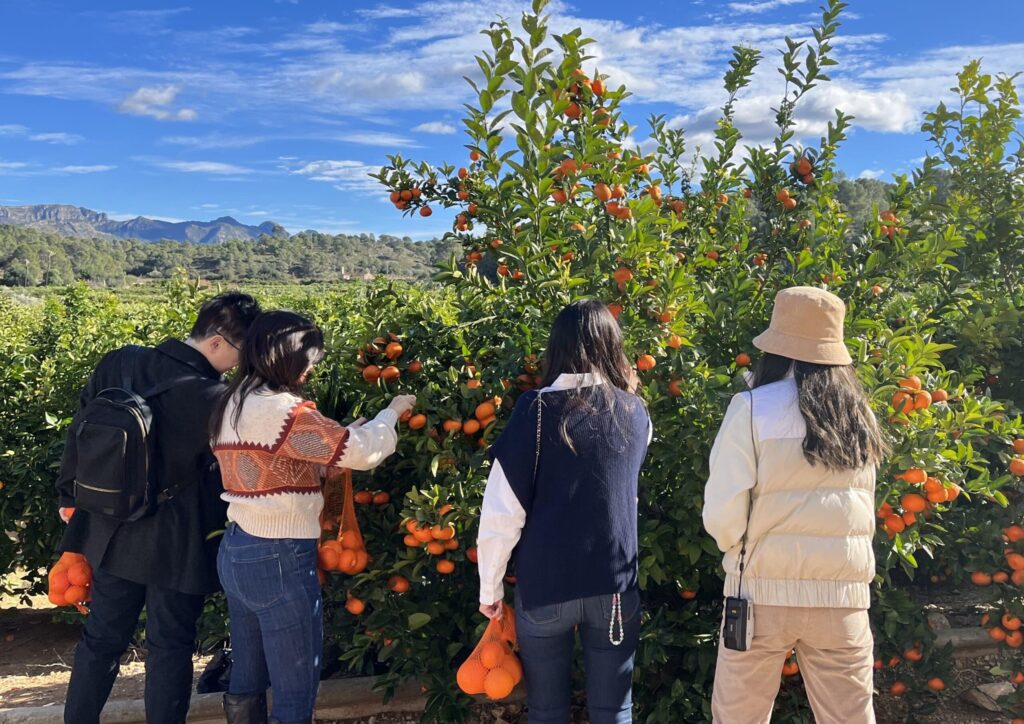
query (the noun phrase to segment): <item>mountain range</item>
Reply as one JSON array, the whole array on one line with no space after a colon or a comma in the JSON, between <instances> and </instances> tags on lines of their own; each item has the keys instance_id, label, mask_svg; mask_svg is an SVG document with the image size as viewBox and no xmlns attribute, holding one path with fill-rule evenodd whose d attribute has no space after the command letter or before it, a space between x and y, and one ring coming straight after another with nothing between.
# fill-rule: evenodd
<instances>
[{"instance_id":1,"label":"mountain range","mask_svg":"<svg viewBox=\"0 0 1024 724\"><path fill-rule=\"evenodd\" d=\"M0 224L26 227L73 237L88 238L120 238L154 242L165 240L203 244L213 244L233 240L252 240L264 235L287 235L286 231L276 223L268 221L256 226L243 224L228 215L209 221L190 221L172 222L141 217L120 221L110 219L107 214L76 206L57 204L24 206L0 206Z\"/></svg>"}]
</instances>

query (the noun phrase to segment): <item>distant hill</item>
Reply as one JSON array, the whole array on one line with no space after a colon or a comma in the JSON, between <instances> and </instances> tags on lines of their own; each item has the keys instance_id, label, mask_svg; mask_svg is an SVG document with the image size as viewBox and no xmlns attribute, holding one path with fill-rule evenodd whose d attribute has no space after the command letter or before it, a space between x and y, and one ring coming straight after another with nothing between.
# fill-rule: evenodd
<instances>
[{"instance_id":1,"label":"distant hill","mask_svg":"<svg viewBox=\"0 0 1024 724\"><path fill-rule=\"evenodd\" d=\"M139 217L125 221L111 220L106 214L70 205L47 204L29 206L0 206L0 225L12 225L54 233L65 237L134 239L150 242L166 240L199 244L213 244L237 240L252 240L264 235L275 236L288 234L283 228L270 221L254 226L242 224L228 215L208 222L200 221L172 222Z\"/></svg>"}]
</instances>

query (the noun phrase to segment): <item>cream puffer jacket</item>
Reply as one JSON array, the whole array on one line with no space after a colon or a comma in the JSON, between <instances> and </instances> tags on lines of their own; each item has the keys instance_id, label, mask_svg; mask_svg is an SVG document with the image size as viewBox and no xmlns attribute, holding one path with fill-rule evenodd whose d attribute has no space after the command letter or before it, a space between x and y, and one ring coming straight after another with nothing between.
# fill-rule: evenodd
<instances>
[{"instance_id":1,"label":"cream puffer jacket","mask_svg":"<svg viewBox=\"0 0 1024 724\"><path fill-rule=\"evenodd\" d=\"M725 595L737 595L741 543L750 509L746 562L741 595L759 605L869 609L870 603L869 585L876 574L872 544L875 527L874 504L875 472L873 465L855 470L830 470L823 465L811 465L802 454L806 427L799 409L796 383L792 377L734 396L712 449L703 513L704 525L725 555L723 563L726 572ZM751 432L751 395L753 399L753 436ZM757 467L755 471L754 439L757 446Z\"/></svg>"}]
</instances>

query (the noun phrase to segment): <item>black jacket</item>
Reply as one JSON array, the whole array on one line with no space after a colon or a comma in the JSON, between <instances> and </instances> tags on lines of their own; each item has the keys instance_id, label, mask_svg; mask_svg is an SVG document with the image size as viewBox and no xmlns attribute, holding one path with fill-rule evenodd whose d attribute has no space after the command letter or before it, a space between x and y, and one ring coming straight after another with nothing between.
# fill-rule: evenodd
<instances>
[{"instance_id":1,"label":"black jacket","mask_svg":"<svg viewBox=\"0 0 1024 724\"><path fill-rule=\"evenodd\" d=\"M221 376L199 351L177 340L168 340L140 355L134 366L133 386L137 392L167 380L182 379L181 383L148 401L153 413L151 469L161 490L186 480L190 483L152 513L136 521L123 523L78 509L66 529L59 550L83 553L93 567L99 567L114 575L143 584L154 584L184 593L205 594L219 589L215 560L219 537L214 534L225 526L226 505L219 497L223 490L217 465L209 444L208 418L225 385ZM82 407L101 389L120 386L123 348L105 355L80 395ZM56 485L62 507L74 506L75 439L69 435Z\"/></svg>"}]
</instances>

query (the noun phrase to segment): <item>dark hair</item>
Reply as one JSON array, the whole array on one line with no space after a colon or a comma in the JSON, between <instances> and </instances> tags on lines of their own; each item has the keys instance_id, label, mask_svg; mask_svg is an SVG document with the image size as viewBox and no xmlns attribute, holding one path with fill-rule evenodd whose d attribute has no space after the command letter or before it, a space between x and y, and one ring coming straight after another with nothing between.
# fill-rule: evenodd
<instances>
[{"instance_id":1,"label":"dark hair","mask_svg":"<svg viewBox=\"0 0 1024 724\"><path fill-rule=\"evenodd\" d=\"M309 319L290 311L275 310L261 313L250 326L241 351L238 372L215 407L210 420L211 435L215 441L219 437L227 405L231 399L237 397L237 403L230 423L237 428L244 402L247 396L264 385L273 392L303 393L303 384L300 380L304 372L324 356L324 339L321 330Z\"/></svg>"},{"instance_id":2,"label":"dark hair","mask_svg":"<svg viewBox=\"0 0 1024 724\"><path fill-rule=\"evenodd\" d=\"M767 352L758 362L753 373L752 388L782 380L792 369L798 390L799 408L807 426L803 445L804 457L813 465L820 463L833 470L855 469L868 465L878 465L887 453L888 448L862 386L852 365L828 365L807 363Z\"/></svg>"},{"instance_id":3,"label":"dark hair","mask_svg":"<svg viewBox=\"0 0 1024 724\"><path fill-rule=\"evenodd\" d=\"M605 383L584 395L579 389L570 392L571 398L565 410L570 410L574 404L594 408L587 397L600 390L610 411L614 406L615 399L614 388L625 390L629 389L629 374L631 366L624 352L622 334L618 323L605 304L597 300L585 299L571 303L560 312L553 323L543 361L543 387L552 385L561 374L576 374L593 373L603 378ZM568 429L568 414L562 420L561 432L564 442L575 451Z\"/></svg>"},{"instance_id":4,"label":"dark hair","mask_svg":"<svg viewBox=\"0 0 1024 724\"><path fill-rule=\"evenodd\" d=\"M190 333L191 338L198 341L219 334L236 346L241 347L246 337L247 330L261 312L258 302L250 295L236 291L220 294L208 300L201 306L195 323Z\"/></svg>"}]
</instances>

